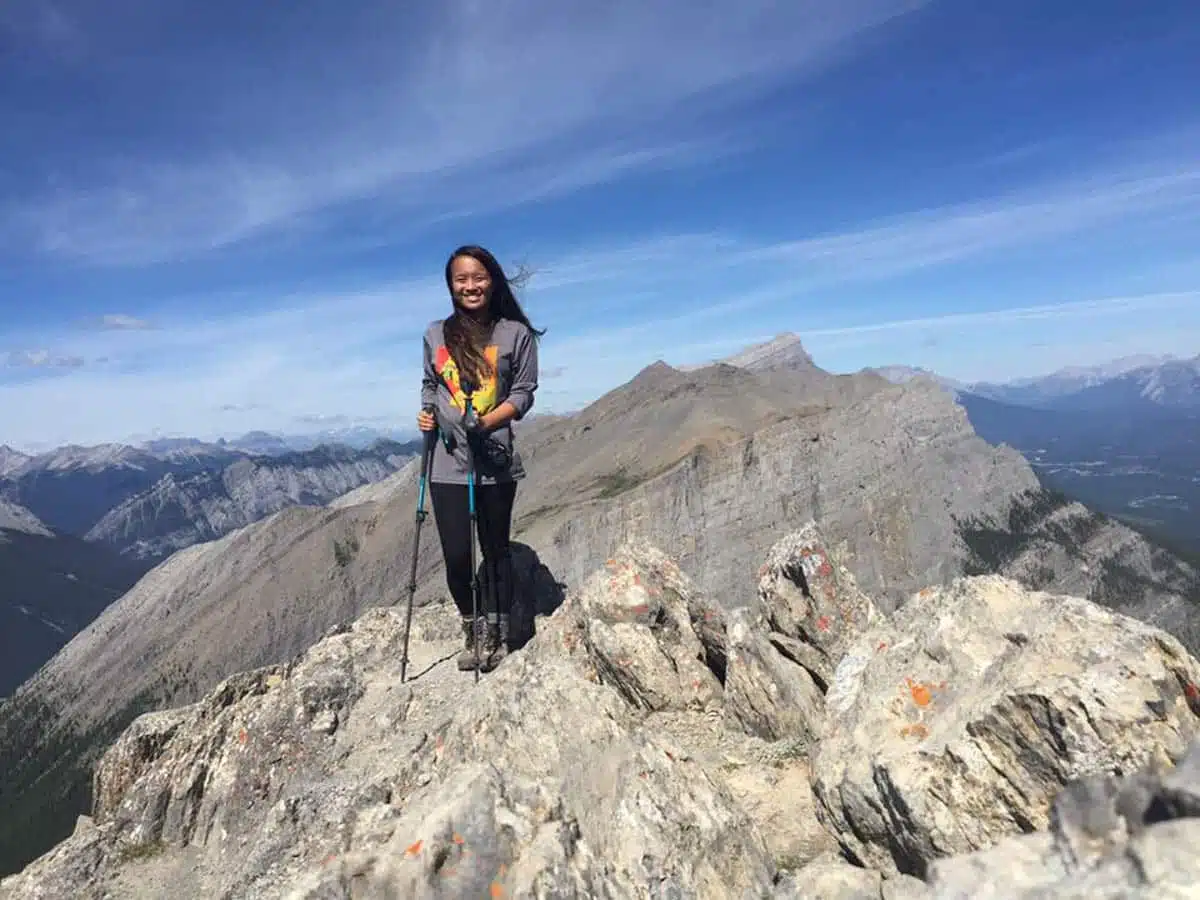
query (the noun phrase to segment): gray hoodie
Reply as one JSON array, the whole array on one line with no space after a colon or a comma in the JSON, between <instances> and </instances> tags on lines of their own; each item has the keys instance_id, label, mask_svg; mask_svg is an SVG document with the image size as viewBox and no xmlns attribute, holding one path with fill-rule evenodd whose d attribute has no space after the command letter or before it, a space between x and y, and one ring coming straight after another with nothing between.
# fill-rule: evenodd
<instances>
[{"instance_id":1,"label":"gray hoodie","mask_svg":"<svg viewBox=\"0 0 1200 900\"><path fill-rule=\"evenodd\" d=\"M433 406L440 433L434 452L430 481L463 484L467 482L468 453L466 433L462 423L465 407L465 398L459 386L457 368L445 345L442 319L429 324L424 336L424 369L421 394L422 408ZM494 367L495 376L484 380L474 394L473 404L477 413L483 415L506 401L516 408L518 421L532 408L538 384L538 354L535 336L527 326L515 320L499 319L495 323L485 354ZM486 440L496 442L507 451L508 463L498 467L476 452L476 484L521 480L525 475L521 459L514 446L511 424L507 424L488 435ZM453 448L448 452L442 436L448 436Z\"/></svg>"}]
</instances>

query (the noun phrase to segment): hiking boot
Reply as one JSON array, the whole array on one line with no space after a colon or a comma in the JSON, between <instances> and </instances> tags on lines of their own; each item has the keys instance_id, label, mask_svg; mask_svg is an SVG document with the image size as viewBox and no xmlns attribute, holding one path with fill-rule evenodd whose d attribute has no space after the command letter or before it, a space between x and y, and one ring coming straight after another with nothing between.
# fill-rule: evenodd
<instances>
[{"instance_id":1,"label":"hiking boot","mask_svg":"<svg viewBox=\"0 0 1200 900\"><path fill-rule=\"evenodd\" d=\"M476 660L476 642L480 639L485 620L481 617L476 619L469 616L462 616L461 625L464 638L464 648L457 656L457 668L461 671L469 671L475 668ZM480 664L484 662L484 653L482 645L480 651Z\"/></svg>"},{"instance_id":2,"label":"hiking boot","mask_svg":"<svg viewBox=\"0 0 1200 900\"><path fill-rule=\"evenodd\" d=\"M481 650L481 671L488 672L494 670L503 660L507 656L508 650L509 616L501 615L498 623L488 623Z\"/></svg>"}]
</instances>

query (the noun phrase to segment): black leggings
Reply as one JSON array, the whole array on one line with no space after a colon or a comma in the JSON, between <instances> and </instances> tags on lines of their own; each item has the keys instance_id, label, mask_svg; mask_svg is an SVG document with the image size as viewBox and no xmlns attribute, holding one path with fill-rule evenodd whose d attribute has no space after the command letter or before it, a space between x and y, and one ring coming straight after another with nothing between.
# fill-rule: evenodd
<instances>
[{"instance_id":1,"label":"black leggings","mask_svg":"<svg viewBox=\"0 0 1200 900\"><path fill-rule=\"evenodd\" d=\"M512 512L517 485L516 480L495 485L475 485L477 529L483 564L480 595L480 613L487 615L489 621L496 621L499 614L510 614L514 590L512 561L509 547ZM461 615L470 616L473 608L471 595L470 522L467 484L435 483L429 485L430 496L445 561L447 585Z\"/></svg>"}]
</instances>

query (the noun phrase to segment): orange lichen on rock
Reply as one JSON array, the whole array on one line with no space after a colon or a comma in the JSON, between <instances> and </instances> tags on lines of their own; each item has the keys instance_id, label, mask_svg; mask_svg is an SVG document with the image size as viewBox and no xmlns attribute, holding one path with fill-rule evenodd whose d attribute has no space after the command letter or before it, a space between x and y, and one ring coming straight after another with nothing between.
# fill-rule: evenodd
<instances>
[{"instance_id":1,"label":"orange lichen on rock","mask_svg":"<svg viewBox=\"0 0 1200 900\"><path fill-rule=\"evenodd\" d=\"M503 898L505 895L505 891L500 881L505 875L507 871L507 865L502 863L497 874L490 884L489 893L492 898Z\"/></svg>"},{"instance_id":2,"label":"orange lichen on rock","mask_svg":"<svg viewBox=\"0 0 1200 900\"><path fill-rule=\"evenodd\" d=\"M906 678L906 683L914 703L920 707L928 706L932 701L932 693L930 686L918 682L914 682L911 678Z\"/></svg>"}]
</instances>

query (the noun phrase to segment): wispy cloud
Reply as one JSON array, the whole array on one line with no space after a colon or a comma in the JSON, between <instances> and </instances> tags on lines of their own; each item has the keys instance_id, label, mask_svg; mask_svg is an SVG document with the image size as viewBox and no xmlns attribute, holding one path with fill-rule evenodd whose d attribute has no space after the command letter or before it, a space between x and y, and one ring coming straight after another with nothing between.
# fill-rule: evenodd
<instances>
[{"instance_id":1,"label":"wispy cloud","mask_svg":"<svg viewBox=\"0 0 1200 900\"><path fill-rule=\"evenodd\" d=\"M328 22L319 44L305 35L301 69L281 55L269 70L258 65L265 48L247 45L210 60L198 46L180 46L181 64L212 73L208 94L188 97L196 134L179 134L162 153L100 159L75 180L60 178L58 187L0 211L0 233L11 242L31 242L44 253L99 264L133 264L181 258L255 239L319 232L355 204L355 213L399 225L452 212L519 203L605 181L630 171L694 161L729 150L727 141L712 142L698 127L714 110L780 78L813 72L843 55L866 30L924 5L925 0L798 0L792 3L716 4L699 14L687 3L622 1L587 10L543 0L490 3L453 0L422 14L376 2ZM240 77L253 64L256 76L271 78L249 93ZM316 78L322 60L336 60L335 76Z\"/></svg>"},{"instance_id":2,"label":"wispy cloud","mask_svg":"<svg viewBox=\"0 0 1200 900\"><path fill-rule=\"evenodd\" d=\"M1015 252L1090 246L1096 237L1114 229L1144 239L1160 233L1178 238L1180 221L1200 222L1200 167L1182 165L1173 157L1158 163L1115 168L973 203L919 210L837 233L775 241L749 241L734 234L704 233L656 237L627 245L578 253L546 267L547 293L568 287L577 291L620 280L623 287L607 304L653 311L614 327L613 340L625 340L644 332L667 331L686 322L700 326L786 303L798 312L819 309L822 321L831 318L824 299L833 291L939 271L947 267L992 262ZM1189 294L1159 294L1138 298L1012 310L1011 315L1027 318L1049 315L1099 314L1127 303L1173 303ZM864 332L901 327L920 328L986 320L995 313L966 314L852 326ZM1177 258L1175 266L1159 271L1166 281L1193 283L1200 269L1194 261L1185 266ZM645 303L640 290L660 301L675 294L705 292L701 303ZM847 329L816 329L809 334L848 334Z\"/></svg>"},{"instance_id":3,"label":"wispy cloud","mask_svg":"<svg viewBox=\"0 0 1200 900\"><path fill-rule=\"evenodd\" d=\"M5 355L5 362L7 366L15 368L50 369L72 369L82 367L86 362L82 357L55 354L48 350L40 349L38 350L12 351Z\"/></svg>"},{"instance_id":4,"label":"wispy cloud","mask_svg":"<svg viewBox=\"0 0 1200 900\"><path fill-rule=\"evenodd\" d=\"M103 330L132 331L152 330L153 326L148 320L124 314L106 314L88 323L95 327Z\"/></svg>"},{"instance_id":5,"label":"wispy cloud","mask_svg":"<svg viewBox=\"0 0 1200 900\"><path fill-rule=\"evenodd\" d=\"M534 322L551 327L542 354L544 389L539 409L570 409L616 385L658 357L683 366L727 355L781 330L798 330L821 364L840 370L893 361L923 363L968 380L1018 368L1024 360L1080 359L1110 348L1114 334L1126 334L1131 345L1152 332L1148 323L1174 321L1176 333L1143 345L1185 351L1189 332L1195 339L1200 298L1193 270L1181 269L1138 292L1108 293L1082 271L1072 302L1011 300L992 292L987 309L934 315L922 304L891 307L871 298L877 284L892 289L906 277L998 258L1026 246L1049 252L1106 227L1123 225L1152 230L1200 206L1200 170L1167 162L1157 171L1115 170L973 204L920 211L832 235L755 241L735 232L655 233L620 241L575 244L530 260L539 271L523 295ZM94 320L108 328L70 329L8 344L48 348L11 366L0 396L8 429L34 443L111 439L135 432L211 436L332 421L408 425L419 381L419 336L427 322L448 309L444 286L436 275L357 286L258 296L254 306L220 303L231 313L197 316L204 303L180 303L143 318L118 312ZM61 365L52 377L36 376L53 361L88 360L87 366ZM45 417L46 409L71 409L71 419Z\"/></svg>"},{"instance_id":6,"label":"wispy cloud","mask_svg":"<svg viewBox=\"0 0 1200 900\"><path fill-rule=\"evenodd\" d=\"M942 330L961 330L1007 324L1055 319L1085 318L1090 319L1107 315L1122 315L1137 311L1158 310L1193 307L1200 302L1200 290L1194 291L1166 292L1134 296L1104 298L1081 301L1014 307L974 313L960 313L876 322L862 325L808 329L805 333L810 337L850 337L862 335L880 335L899 332Z\"/></svg>"},{"instance_id":7,"label":"wispy cloud","mask_svg":"<svg viewBox=\"0 0 1200 900\"><path fill-rule=\"evenodd\" d=\"M925 210L895 217L888 221L844 233L812 237L747 251L744 259L755 262L772 260L803 264L815 277L832 276L840 280L872 280L1074 235L1092 233L1117 224L1146 223L1150 218L1183 214L1200 215L1200 168L1193 164L1181 168L1165 165L1154 173L1130 174L1106 173L976 203Z\"/></svg>"}]
</instances>

